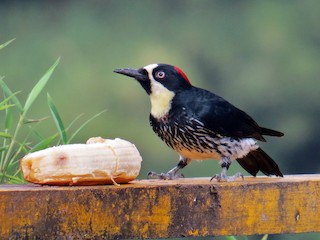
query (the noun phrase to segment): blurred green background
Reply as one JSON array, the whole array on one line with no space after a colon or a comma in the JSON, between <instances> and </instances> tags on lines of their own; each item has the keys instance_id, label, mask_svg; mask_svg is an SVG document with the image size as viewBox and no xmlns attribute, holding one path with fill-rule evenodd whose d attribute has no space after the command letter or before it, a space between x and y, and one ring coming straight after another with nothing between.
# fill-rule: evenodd
<instances>
[{"instance_id":1,"label":"blurred green background","mask_svg":"<svg viewBox=\"0 0 320 240\"><path fill-rule=\"evenodd\" d=\"M158 139L149 126L150 102L144 90L134 80L112 73L113 69L127 67L137 68L152 63L167 63L181 67L194 85L208 89L222 96L251 115L260 125L285 132L284 138L268 138L269 142L260 144L277 162L284 174L315 173L320 172L320 145L318 140L320 115L320 26L320 1L195 1L148 1L111 0L107 1L0 1L0 44L16 37L14 42L0 52L0 74L5 76L4 81L15 91L23 90L18 96L23 99L46 70L61 55L61 61L45 90L52 96L66 125L83 112L86 119L106 108L105 113L86 127L74 142L85 142L89 137L100 136L107 138L119 137L135 143L144 159L140 178L145 178L148 171L166 172L176 164L177 155ZM188 177L210 176L221 171L217 161L192 162L183 172ZM44 92L29 114L32 119L50 115ZM55 131L53 120L48 119L40 125L41 132L48 136ZM294 239L292 235L275 236L269 239ZM241 170L236 162L231 168L230 173ZM317 239L314 235L308 234L309 239Z\"/></svg>"}]
</instances>

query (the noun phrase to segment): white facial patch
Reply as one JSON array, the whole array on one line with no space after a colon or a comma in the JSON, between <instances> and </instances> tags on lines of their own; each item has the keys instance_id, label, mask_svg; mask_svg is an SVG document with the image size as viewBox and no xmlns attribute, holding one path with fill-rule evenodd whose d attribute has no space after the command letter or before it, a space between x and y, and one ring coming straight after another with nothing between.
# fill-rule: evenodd
<instances>
[{"instance_id":1,"label":"white facial patch","mask_svg":"<svg viewBox=\"0 0 320 240\"><path fill-rule=\"evenodd\" d=\"M144 67L144 68L148 73L149 79L153 79L153 78L152 74L153 70L154 69L159 66L157 65L159 64L151 64Z\"/></svg>"},{"instance_id":2,"label":"white facial patch","mask_svg":"<svg viewBox=\"0 0 320 240\"><path fill-rule=\"evenodd\" d=\"M151 92L150 96L151 106L151 115L156 118L159 119L166 115L169 112L171 105L172 100L175 94L162 85L161 83L155 80L152 74L153 71L157 66L158 68L158 64L151 64L144 67L144 69L148 72L148 76L150 80Z\"/></svg>"}]
</instances>

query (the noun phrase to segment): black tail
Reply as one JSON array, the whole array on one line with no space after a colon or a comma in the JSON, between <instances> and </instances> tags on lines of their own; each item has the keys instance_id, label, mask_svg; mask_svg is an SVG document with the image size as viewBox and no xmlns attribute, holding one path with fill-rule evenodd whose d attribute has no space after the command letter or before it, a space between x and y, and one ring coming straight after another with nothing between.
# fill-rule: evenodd
<instances>
[{"instance_id":1,"label":"black tail","mask_svg":"<svg viewBox=\"0 0 320 240\"><path fill-rule=\"evenodd\" d=\"M284 133L274 130L266 128L260 127L261 135L265 135L272 136L280 137L284 136Z\"/></svg>"},{"instance_id":2,"label":"black tail","mask_svg":"<svg viewBox=\"0 0 320 240\"><path fill-rule=\"evenodd\" d=\"M283 177L283 175L280 170L277 164L260 148L259 148L254 151L250 152L249 154L242 158L237 160L242 167L248 172L252 175L255 176L260 171L266 175L268 176L273 175Z\"/></svg>"}]
</instances>

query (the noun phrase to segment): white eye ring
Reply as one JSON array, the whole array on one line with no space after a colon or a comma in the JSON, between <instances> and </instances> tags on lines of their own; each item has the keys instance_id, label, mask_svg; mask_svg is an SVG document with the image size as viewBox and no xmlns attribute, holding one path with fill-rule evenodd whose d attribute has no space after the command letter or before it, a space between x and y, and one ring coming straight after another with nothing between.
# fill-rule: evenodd
<instances>
[{"instance_id":1,"label":"white eye ring","mask_svg":"<svg viewBox=\"0 0 320 240\"><path fill-rule=\"evenodd\" d=\"M159 79L163 79L165 76L165 72L163 71L157 71L155 75L155 77Z\"/></svg>"}]
</instances>

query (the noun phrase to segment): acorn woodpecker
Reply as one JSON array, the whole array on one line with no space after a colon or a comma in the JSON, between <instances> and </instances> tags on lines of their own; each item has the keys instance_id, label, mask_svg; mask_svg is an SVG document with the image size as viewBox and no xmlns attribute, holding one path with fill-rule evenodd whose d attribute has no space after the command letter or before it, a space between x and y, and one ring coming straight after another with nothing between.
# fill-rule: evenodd
<instances>
[{"instance_id":1,"label":"acorn woodpecker","mask_svg":"<svg viewBox=\"0 0 320 240\"><path fill-rule=\"evenodd\" d=\"M266 141L263 135L282 137L284 133L259 126L250 116L221 97L209 91L196 87L192 86L186 74L178 67L166 64L151 64L139 69L123 68L125 69L115 69L114 72L134 78L138 81L150 97L151 103L150 123L154 131L165 143L179 154L179 160L177 165L166 173L160 173L150 172L148 176L163 179L174 179L182 176L178 171L186 166L193 160L200 160L211 159L220 160L220 164L222 168L222 172L213 176L211 179L215 178L219 181L232 181L240 177L244 178L240 172L232 176L227 176L227 171L233 160L237 160L242 167L248 172L254 176L260 171L266 175L283 176L278 166L257 144L257 140L262 141Z\"/></svg>"}]
</instances>

